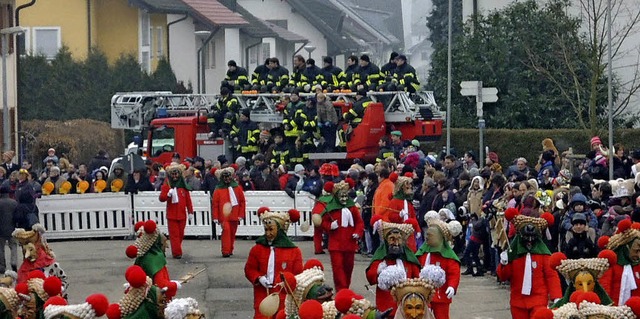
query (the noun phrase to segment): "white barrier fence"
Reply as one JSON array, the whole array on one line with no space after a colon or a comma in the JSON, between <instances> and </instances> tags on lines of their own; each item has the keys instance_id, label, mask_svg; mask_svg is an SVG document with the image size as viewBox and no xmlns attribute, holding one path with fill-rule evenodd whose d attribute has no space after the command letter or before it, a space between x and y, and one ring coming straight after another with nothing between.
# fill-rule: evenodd
<instances>
[{"instance_id":1,"label":"white barrier fence","mask_svg":"<svg viewBox=\"0 0 640 319\"><path fill-rule=\"evenodd\" d=\"M151 219L157 221L160 231L167 233L166 204L159 201L159 192L143 192L135 195L120 193L78 194L44 196L36 201L40 211L40 221L47 230L47 238L56 239L104 238L123 237L133 234L133 225L138 221ZM245 193L246 203L246 216L237 229L237 236L260 236L265 232L257 215L258 207L266 206L275 211L286 211L294 207L302 213L300 223L292 224L288 232L289 236L313 236L313 226L306 232L301 232L300 225L311 223L311 213L314 203L314 196L305 192L299 192L294 200L283 191L249 191ZM185 231L185 236L214 236L214 230L210 195L202 191L192 191L191 195L194 211L193 223L188 222ZM221 225L215 225L215 233L218 237L221 233Z\"/></svg>"}]
</instances>

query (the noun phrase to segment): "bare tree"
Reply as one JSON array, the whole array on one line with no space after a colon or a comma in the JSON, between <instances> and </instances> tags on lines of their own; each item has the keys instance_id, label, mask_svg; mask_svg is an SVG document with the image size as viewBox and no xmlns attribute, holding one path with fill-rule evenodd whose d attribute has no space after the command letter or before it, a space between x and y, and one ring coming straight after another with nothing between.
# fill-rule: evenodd
<instances>
[{"instance_id":1,"label":"bare tree","mask_svg":"<svg viewBox=\"0 0 640 319\"><path fill-rule=\"evenodd\" d=\"M534 54L534 50L527 48L529 65L532 69L548 79L562 93L562 98L570 104L580 126L591 131L594 135L599 133L602 113L606 104L606 70L608 61L607 20L607 0L578 0L574 7L567 7L571 3L564 0L553 0L544 8L551 12L564 9L570 12L576 9L579 11L578 20L581 25L581 34L568 34L560 28L550 31L549 41L553 42L556 51L552 53L561 64L559 65ZM639 66L640 44L631 42L637 40L638 31L640 31L640 5L638 0L611 0L612 31L612 62L616 71L614 78L614 118L624 114L640 89L640 71ZM624 70L627 77L622 79L619 71ZM635 56L634 61L626 61ZM581 41L580 45L575 41Z\"/></svg>"}]
</instances>

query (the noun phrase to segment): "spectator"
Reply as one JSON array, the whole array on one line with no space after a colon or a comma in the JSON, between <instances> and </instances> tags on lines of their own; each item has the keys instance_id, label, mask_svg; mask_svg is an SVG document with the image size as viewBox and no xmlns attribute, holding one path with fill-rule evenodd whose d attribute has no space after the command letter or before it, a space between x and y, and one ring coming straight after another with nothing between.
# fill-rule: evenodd
<instances>
[{"instance_id":1,"label":"spectator","mask_svg":"<svg viewBox=\"0 0 640 319\"><path fill-rule=\"evenodd\" d=\"M58 165L59 160L55 150L54 148L49 148L47 154L47 156L43 159L43 163L46 163L51 160L52 161L53 161L55 165Z\"/></svg>"},{"instance_id":2,"label":"spectator","mask_svg":"<svg viewBox=\"0 0 640 319\"><path fill-rule=\"evenodd\" d=\"M0 189L0 247L2 248L0 251L0 273L4 273L6 269L5 250L5 245L9 246L11 255L10 260L11 270L17 271L17 243L12 236L12 234L15 229L15 223L14 218L18 204L14 199L8 198L9 188L2 186Z\"/></svg>"},{"instance_id":3,"label":"spectator","mask_svg":"<svg viewBox=\"0 0 640 319\"><path fill-rule=\"evenodd\" d=\"M196 170L194 167L190 166L189 167L185 169L183 175L185 183L187 184L189 189L193 191L197 191L201 189L201 185L202 183L200 179L195 176L195 172Z\"/></svg>"},{"instance_id":4,"label":"spectator","mask_svg":"<svg viewBox=\"0 0 640 319\"><path fill-rule=\"evenodd\" d=\"M127 173L125 172L122 164L118 162L113 165L113 170L109 176L107 182L107 187L110 191L115 192L123 191L126 187L126 183L128 179ZM121 188L114 188L114 181L117 179L121 180L123 184Z\"/></svg>"},{"instance_id":5,"label":"spectator","mask_svg":"<svg viewBox=\"0 0 640 319\"><path fill-rule=\"evenodd\" d=\"M322 191L323 185L322 181L318 173L318 169L316 166L310 165L308 171L308 176L305 178L302 190L310 193L316 197L316 198L320 196Z\"/></svg>"},{"instance_id":6,"label":"spectator","mask_svg":"<svg viewBox=\"0 0 640 319\"><path fill-rule=\"evenodd\" d=\"M374 230L370 222L372 215L372 208L374 195L378 185L378 176L373 172L369 172L366 176L362 183L364 187L364 200L362 212L363 219L365 230L365 235L366 255L372 255L376 251L380 244L380 238Z\"/></svg>"},{"instance_id":7,"label":"spectator","mask_svg":"<svg viewBox=\"0 0 640 319\"><path fill-rule=\"evenodd\" d=\"M252 191L256 190L253 183L250 178L249 172L248 170L244 170L241 174L242 174L240 178L240 185L243 189L243 191Z\"/></svg>"},{"instance_id":8,"label":"spectator","mask_svg":"<svg viewBox=\"0 0 640 319\"><path fill-rule=\"evenodd\" d=\"M422 228L426 228L426 223L424 219L425 214L430 210L436 197L438 193L437 185L435 181L431 177L425 176L422 185L421 191L419 192L421 195L418 213L418 220Z\"/></svg>"},{"instance_id":9,"label":"spectator","mask_svg":"<svg viewBox=\"0 0 640 319\"><path fill-rule=\"evenodd\" d=\"M17 171L20 167L12 162L13 158L16 154L12 151L7 151L2 154L2 162L3 162L0 166L4 168L6 172L5 174L10 174L15 171Z\"/></svg>"},{"instance_id":10,"label":"spectator","mask_svg":"<svg viewBox=\"0 0 640 319\"><path fill-rule=\"evenodd\" d=\"M5 168L0 166L0 185L6 180L7 174L5 173L7 173Z\"/></svg>"},{"instance_id":11,"label":"spectator","mask_svg":"<svg viewBox=\"0 0 640 319\"><path fill-rule=\"evenodd\" d=\"M318 151L327 152L333 152L335 145L338 120L338 116L331 100L326 98L326 96L322 93L318 93L316 97L317 99L317 113L318 125L323 141L320 146Z\"/></svg>"},{"instance_id":12,"label":"spectator","mask_svg":"<svg viewBox=\"0 0 640 319\"><path fill-rule=\"evenodd\" d=\"M571 201L569 205L570 207L568 212L565 216L562 222L562 228L566 231L570 231L573 227L572 222L573 218L576 213L580 213L584 214L587 221L588 226L595 229L598 227L598 222L597 218L593 212L588 208L587 203L587 198L583 194L579 193L573 196Z\"/></svg>"},{"instance_id":13,"label":"spectator","mask_svg":"<svg viewBox=\"0 0 640 319\"><path fill-rule=\"evenodd\" d=\"M30 160L24 159L26 160L23 160L21 168L24 169L26 169L30 174L33 170L32 163Z\"/></svg>"},{"instance_id":14,"label":"spectator","mask_svg":"<svg viewBox=\"0 0 640 319\"><path fill-rule=\"evenodd\" d=\"M450 186L456 186L459 175L463 172L463 168L461 163L456 159L454 155L447 155L444 160L443 170L448 181Z\"/></svg>"},{"instance_id":15,"label":"spectator","mask_svg":"<svg viewBox=\"0 0 640 319\"><path fill-rule=\"evenodd\" d=\"M60 168L53 166L50 171L49 177L44 180L43 187L45 183L49 182L53 183L54 187L53 191L50 193L51 195L60 193L60 186L67 180L60 176Z\"/></svg>"},{"instance_id":16,"label":"spectator","mask_svg":"<svg viewBox=\"0 0 640 319\"><path fill-rule=\"evenodd\" d=\"M156 191L160 191L162 186L165 182L167 175L166 177L166 172L164 169L160 169L160 170L156 179L153 184L153 189ZM215 184L213 184L214 186L215 189Z\"/></svg>"},{"instance_id":17,"label":"spectator","mask_svg":"<svg viewBox=\"0 0 640 319\"><path fill-rule=\"evenodd\" d=\"M469 214L475 214L479 216L481 215L482 207L483 203L482 200L484 193L484 180L481 176L477 176L472 179L467 198L467 202L469 207Z\"/></svg>"},{"instance_id":18,"label":"spectator","mask_svg":"<svg viewBox=\"0 0 640 319\"><path fill-rule=\"evenodd\" d=\"M388 220L388 216L384 216L384 212L386 211L385 207L388 207L392 196L394 191L394 182L390 178L390 174L389 169L384 167L379 170L378 176L379 184L374 194L373 203L373 215L380 215L383 219ZM393 175L397 177L397 173Z\"/></svg>"},{"instance_id":19,"label":"spectator","mask_svg":"<svg viewBox=\"0 0 640 319\"><path fill-rule=\"evenodd\" d=\"M270 166L266 164L262 164L261 166L256 169L261 172L257 177L253 178L254 184L256 190L261 190L265 191L272 190L282 190L280 183L277 177L274 175Z\"/></svg>"},{"instance_id":20,"label":"spectator","mask_svg":"<svg viewBox=\"0 0 640 319\"><path fill-rule=\"evenodd\" d=\"M262 165L269 162L265 160L265 155L263 154L257 154L253 157L252 161L253 161L252 166L251 166L249 171L251 179L255 181L256 177L260 175L262 170L261 169Z\"/></svg>"},{"instance_id":21,"label":"spectator","mask_svg":"<svg viewBox=\"0 0 640 319\"><path fill-rule=\"evenodd\" d=\"M304 184L305 176L306 171L303 165L297 164L294 169L294 175L290 175L288 179L287 183L284 189L287 194L292 198L295 198L295 194L300 191L301 191Z\"/></svg>"},{"instance_id":22,"label":"spectator","mask_svg":"<svg viewBox=\"0 0 640 319\"><path fill-rule=\"evenodd\" d=\"M478 168L476 156L474 152L470 150L471 151L467 151L464 155L464 160L463 167L466 172L467 170L467 172L473 168Z\"/></svg>"},{"instance_id":23,"label":"spectator","mask_svg":"<svg viewBox=\"0 0 640 319\"><path fill-rule=\"evenodd\" d=\"M235 162L238 167L238 168L236 171L236 176L240 179L242 178L244 171L249 171L247 167L246 168L247 160L245 157L241 156L239 156L236 160Z\"/></svg>"},{"instance_id":24,"label":"spectator","mask_svg":"<svg viewBox=\"0 0 640 319\"><path fill-rule=\"evenodd\" d=\"M134 170L134 172L128 176L128 180L125 189L125 193L130 193L137 194L138 192L151 191L155 189L145 174L146 169L141 168Z\"/></svg>"},{"instance_id":25,"label":"spectator","mask_svg":"<svg viewBox=\"0 0 640 319\"><path fill-rule=\"evenodd\" d=\"M571 221L572 227L566 234L565 240L563 244L562 250L566 256L570 259L593 258L597 256L597 251L595 243L596 239L596 233L594 229L587 226L587 219L584 213L575 213Z\"/></svg>"},{"instance_id":26,"label":"spectator","mask_svg":"<svg viewBox=\"0 0 640 319\"><path fill-rule=\"evenodd\" d=\"M23 191L18 199L18 204L15 211L14 220L16 228L31 229L33 225L39 223L39 210L35 203L33 195Z\"/></svg>"},{"instance_id":27,"label":"spectator","mask_svg":"<svg viewBox=\"0 0 640 319\"><path fill-rule=\"evenodd\" d=\"M33 197L35 193L33 186L29 181L29 179L30 175L26 169L20 169L18 172L18 180L15 191L15 198L19 198L21 192L29 192Z\"/></svg>"},{"instance_id":28,"label":"spectator","mask_svg":"<svg viewBox=\"0 0 640 319\"><path fill-rule=\"evenodd\" d=\"M108 167L111 165L111 161L108 156L106 152L107 151L100 149L102 150L99 150L95 157L93 157L89 163L89 171L93 172L95 170L101 167L102 166Z\"/></svg>"},{"instance_id":29,"label":"spectator","mask_svg":"<svg viewBox=\"0 0 640 319\"><path fill-rule=\"evenodd\" d=\"M283 190L285 189L290 176L284 165L279 165L277 169L276 174L280 184L280 189Z\"/></svg>"}]
</instances>

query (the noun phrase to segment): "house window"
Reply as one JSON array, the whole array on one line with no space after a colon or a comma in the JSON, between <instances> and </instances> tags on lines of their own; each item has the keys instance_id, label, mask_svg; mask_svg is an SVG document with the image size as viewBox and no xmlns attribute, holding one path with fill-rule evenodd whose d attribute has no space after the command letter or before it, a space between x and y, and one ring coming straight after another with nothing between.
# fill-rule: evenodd
<instances>
[{"instance_id":1,"label":"house window","mask_svg":"<svg viewBox=\"0 0 640 319\"><path fill-rule=\"evenodd\" d=\"M156 27L155 33L156 37L156 58L160 59L164 54L164 36L163 38L164 32L163 27Z\"/></svg>"},{"instance_id":2,"label":"house window","mask_svg":"<svg viewBox=\"0 0 640 319\"><path fill-rule=\"evenodd\" d=\"M203 50L204 55L203 58L204 63L203 67L206 69L214 69L216 66L215 48L215 44L212 39L212 41L208 43L206 47Z\"/></svg>"},{"instance_id":3,"label":"house window","mask_svg":"<svg viewBox=\"0 0 640 319\"><path fill-rule=\"evenodd\" d=\"M150 17L148 13L140 9L139 14L139 37L140 41L139 46L139 57L141 66L144 71L148 73L150 72L151 46L151 34Z\"/></svg>"},{"instance_id":4,"label":"house window","mask_svg":"<svg viewBox=\"0 0 640 319\"><path fill-rule=\"evenodd\" d=\"M61 47L61 32L60 27L33 27L32 32L34 33L30 36L32 39L32 53L45 56L49 60L53 60Z\"/></svg>"}]
</instances>

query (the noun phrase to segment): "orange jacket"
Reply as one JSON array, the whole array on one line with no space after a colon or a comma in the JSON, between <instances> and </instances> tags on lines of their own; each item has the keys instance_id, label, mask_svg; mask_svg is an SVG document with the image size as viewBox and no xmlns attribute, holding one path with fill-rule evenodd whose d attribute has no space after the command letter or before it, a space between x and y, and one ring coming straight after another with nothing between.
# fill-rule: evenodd
<instances>
[{"instance_id":1,"label":"orange jacket","mask_svg":"<svg viewBox=\"0 0 640 319\"><path fill-rule=\"evenodd\" d=\"M387 210L386 208L388 207L391 200L391 196L393 196L394 188L394 183L388 179L384 179L379 185L374 194L373 202L373 206L372 210L373 214L377 214L382 216L384 220L388 220L388 216L386 216Z\"/></svg>"}]
</instances>

